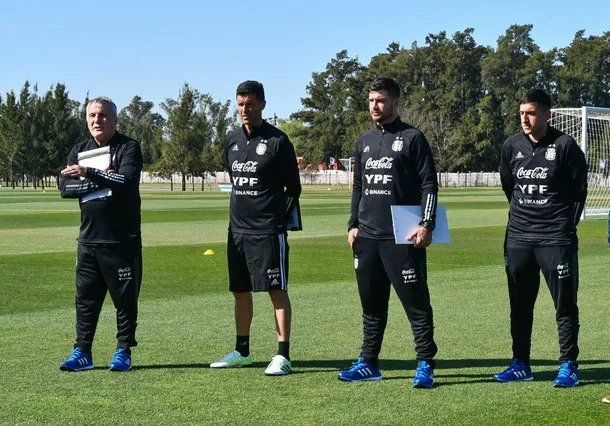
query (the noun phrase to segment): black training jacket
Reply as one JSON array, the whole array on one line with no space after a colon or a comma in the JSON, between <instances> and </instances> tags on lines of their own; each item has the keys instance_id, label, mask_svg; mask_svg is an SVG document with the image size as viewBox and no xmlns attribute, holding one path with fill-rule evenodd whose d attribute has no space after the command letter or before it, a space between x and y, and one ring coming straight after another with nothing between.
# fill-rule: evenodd
<instances>
[{"instance_id":1,"label":"black training jacket","mask_svg":"<svg viewBox=\"0 0 610 426\"><path fill-rule=\"evenodd\" d=\"M286 232L287 214L296 204L301 191L300 177L294 148L287 135L264 120L262 125L254 129L252 134L248 137L243 127L229 132L224 152L225 166L231 178L232 188L230 203L230 228L232 232L246 234L272 234Z\"/></svg>"},{"instance_id":2,"label":"black training jacket","mask_svg":"<svg viewBox=\"0 0 610 426\"><path fill-rule=\"evenodd\" d=\"M60 193L63 198L79 198L81 214L81 226L78 240L80 244L90 245L101 244L121 244L134 243L141 244L141 201L139 191L139 183L143 162L140 146L138 142L117 132L106 144L110 147L111 165L111 170L107 171L92 168L88 168L85 179L62 178L60 182ZM100 148L92 138L75 145L69 154L67 164L72 165L78 163L77 154L83 151ZM83 202L83 197L92 192L107 188L113 192L110 196L98 198Z\"/></svg>"},{"instance_id":3,"label":"black training jacket","mask_svg":"<svg viewBox=\"0 0 610 426\"><path fill-rule=\"evenodd\" d=\"M377 125L358 140L355 152L354 179L348 230L357 226L360 236L375 239L393 239L393 231L390 205L422 205L422 225L433 230L435 225L438 188L436 171L431 149L424 135L417 129L398 119L384 126Z\"/></svg>"},{"instance_id":4,"label":"black training jacket","mask_svg":"<svg viewBox=\"0 0 610 426\"><path fill-rule=\"evenodd\" d=\"M547 133L538 143L532 143L524 133L516 134L505 141L501 151L500 172L502 188L510 204L507 232L507 242L533 243L539 245L568 245L577 242L576 229L587 195L587 168L585 156L573 138L550 126Z\"/></svg>"}]
</instances>

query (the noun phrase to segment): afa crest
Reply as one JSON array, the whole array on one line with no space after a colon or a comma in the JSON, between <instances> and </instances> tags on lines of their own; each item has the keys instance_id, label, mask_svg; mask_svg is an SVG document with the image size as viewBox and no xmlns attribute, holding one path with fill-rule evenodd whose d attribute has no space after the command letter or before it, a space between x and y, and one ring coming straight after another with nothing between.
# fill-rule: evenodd
<instances>
[{"instance_id":1,"label":"afa crest","mask_svg":"<svg viewBox=\"0 0 610 426\"><path fill-rule=\"evenodd\" d=\"M399 137L397 137L394 141L392 145L392 150L396 152L398 152L402 150L403 146L403 139Z\"/></svg>"},{"instance_id":2,"label":"afa crest","mask_svg":"<svg viewBox=\"0 0 610 426\"><path fill-rule=\"evenodd\" d=\"M258 144L256 148L256 152L258 155L262 155L265 154L267 147L268 146L264 143L262 142Z\"/></svg>"},{"instance_id":3,"label":"afa crest","mask_svg":"<svg viewBox=\"0 0 610 426\"><path fill-rule=\"evenodd\" d=\"M548 147L545 153L545 158L550 161L551 161L555 160L556 156L556 149L553 147Z\"/></svg>"}]
</instances>

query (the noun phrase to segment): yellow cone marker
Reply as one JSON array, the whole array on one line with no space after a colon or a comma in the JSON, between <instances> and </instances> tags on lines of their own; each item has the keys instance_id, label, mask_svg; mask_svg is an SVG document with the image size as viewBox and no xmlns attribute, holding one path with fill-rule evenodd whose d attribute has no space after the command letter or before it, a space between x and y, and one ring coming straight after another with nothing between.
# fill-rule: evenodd
<instances>
[{"instance_id":1,"label":"yellow cone marker","mask_svg":"<svg viewBox=\"0 0 610 426\"><path fill-rule=\"evenodd\" d=\"M215 254L214 250L210 249L208 249L203 253L206 256L216 255Z\"/></svg>"}]
</instances>

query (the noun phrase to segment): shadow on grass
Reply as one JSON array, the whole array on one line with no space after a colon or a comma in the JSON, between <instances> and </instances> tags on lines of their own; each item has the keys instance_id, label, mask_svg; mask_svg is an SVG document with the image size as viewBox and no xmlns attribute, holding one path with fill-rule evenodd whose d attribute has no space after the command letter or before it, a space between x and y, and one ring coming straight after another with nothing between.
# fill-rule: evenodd
<instances>
[{"instance_id":1,"label":"shadow on grass","mask_svg":"<svg viewBox=\"0 0 610 426\"><path fill-rule=\"evenodd\" d=\"M510 364L511 359L459 359L445 360L441 359L437 361L435 373L436 378L441 380L438 386L475 383L496 382L493 378L494 373L503 369ZM336 372L343 369L349 368L354 360L293 360L293 374L311 374L327 372ZM580 386L603 383L610 383L610 367L597 368L597 364L609 364L610 360L579 360ZM382 371L404 371L404 375L383 378L385 380L410 379L417 362L413 360L381 359L380 364ZM532 360L532 364L535 380L540 381L553 381L556 375L558 364L557 360ZM133 370L161 369L209 369L209 364L199 363L191 363L175 364L154 364L133 366ZM448 370L471 369L480 369L482 368L495 369L491 372L478 373L446 371ZM263 369L267 366L267 362L255 362L251 365L243 368L252 368Z\"/></svg>"},{"instance_id":2,"label":"shadow on grass","mask_svg":"<svg viewBox=\"0 0 610 426\"><path fill-rule=\"evenodd\" d=\"M177 364L173 364L160 364L138 365L134 365L132 369L133 370L161 369L208 369L210 364L198 363L193 363Z\"/></svg>"},{"instance_id":3,"label":"shadow on grass","mask_svg":"<svg viewBox=\"0 0 610 426\"><path fill-rule=\"evenodd\" d=\"M446 385L494 382L493 374L502 370L510 364L511 359L464 359L444 360L436 360L435 375L437 379L446 379L450 381L438 385ZM579 360L580 386L603 383L610 383L610 367L596 367L596 365L610 363L610 360ZM354 360L298 360L293 362L294 373L311 373L325 371L335 371L348 368ZM416 367L416 361L412 360L382 359L379 364L382 371L404 371L404 375L383 378L384 380L407 379L412 378L412 373ZM553 381L557 375L558 361L554 360L531 360L532 367L536 381ZM446 370L473 369L480 369L483 368L495 369L494 371L481 373L459 372L446 372ZM312 370L306 371L298 371L303 368Z\"/></svg>"}]
</instances>

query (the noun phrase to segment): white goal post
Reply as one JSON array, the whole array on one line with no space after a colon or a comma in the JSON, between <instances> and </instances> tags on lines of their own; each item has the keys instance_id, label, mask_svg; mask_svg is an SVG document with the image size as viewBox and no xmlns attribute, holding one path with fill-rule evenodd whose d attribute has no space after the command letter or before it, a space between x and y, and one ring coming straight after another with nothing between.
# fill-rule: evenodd
<instances>
[{"instance_id":1,"label":"white goal post","mask_svg":"<svg viewBox=\"0 0 610 426\"><path fill-rule=\"evenodd\" d=\"M583 107L581 108L554 108L549 123L554 127L573 137L585 154L588 166L588 194L583 215L583 219L589 216L607 216L610 208L610 108L592 107Z\"/></svg>"}]
</instances>

